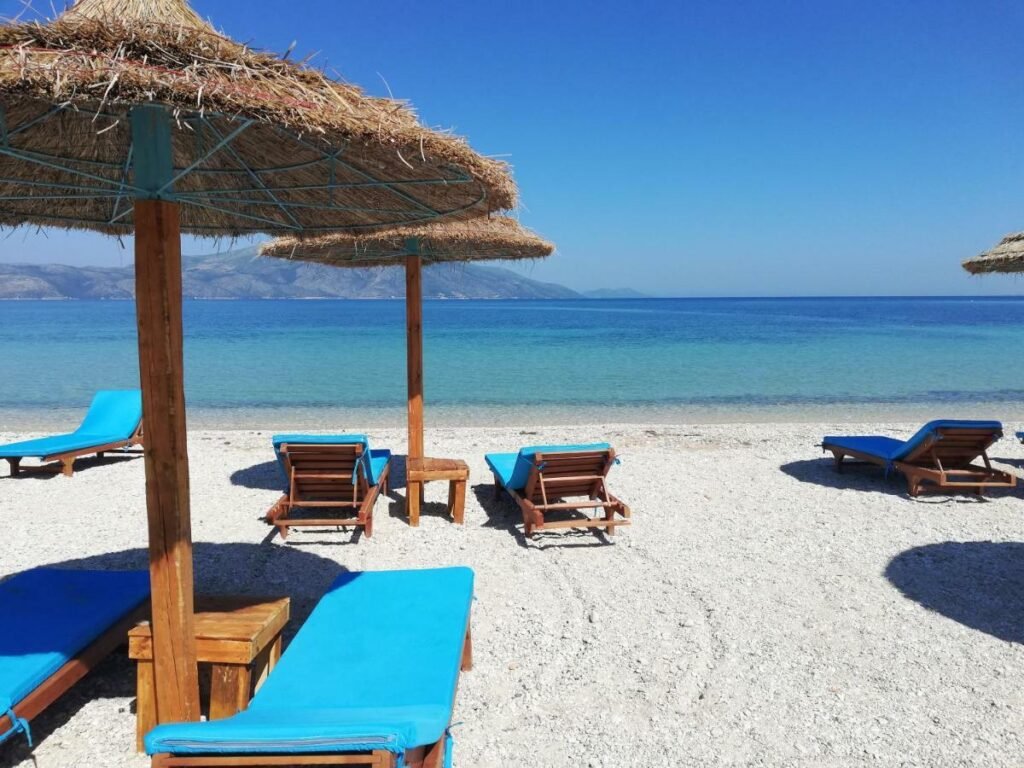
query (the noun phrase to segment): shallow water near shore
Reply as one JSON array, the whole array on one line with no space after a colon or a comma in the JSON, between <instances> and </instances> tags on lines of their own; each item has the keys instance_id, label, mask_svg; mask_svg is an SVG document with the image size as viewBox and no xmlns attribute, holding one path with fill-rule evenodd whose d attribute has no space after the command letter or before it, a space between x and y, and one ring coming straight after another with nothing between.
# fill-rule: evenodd
<instances>
[{"instance_id":1,"label":"shallow water near shore","mask_svg":"<svg viewBox=\"0 0 1024 768\"><path fill-rule=\"evenodd\" d=\"M1012 419L1024 414L1024 358L1013 353L1024 336L1024 298L681 299L554 301L427 301L424 313L427 415L435 425L609 422L694 423L698 422L916 419L941 412ZM224 429L357 421L371 425L399 425L404 417L405 374L404 305L401 301L263 301L186 301L186 381L191 426ZM0 346L5 352L0 378L0 428L18 429L61 421L81 412L96 389L138 386L133 302L24 302L0 302Z\"/></svg>"}]
</instances>

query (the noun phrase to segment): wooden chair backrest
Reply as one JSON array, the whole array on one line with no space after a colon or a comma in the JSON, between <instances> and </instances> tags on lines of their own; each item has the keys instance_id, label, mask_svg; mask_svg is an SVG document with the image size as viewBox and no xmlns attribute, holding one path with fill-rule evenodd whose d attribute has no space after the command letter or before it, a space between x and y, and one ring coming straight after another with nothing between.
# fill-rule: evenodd
<instances>
[{"instance_id":1,"label":"wooden chair backrest","mask_svg":"<svg viewBox=\"0 0 1024 768\"><path fill-rule=\"evenodd\" d=\"M615 461L615 453L613 449L592 451L573 451L537 453L533 457L533 464L524 491L525 497L536 503L543 503L554 498L592 495L597 493Z\"/></svg>"},{"instance_id":2,"label":"wooden chair backrest","mask_svg":"<svg viewBox=\"0 0 1024 768\"><path fill-rule=\"evenodd\" d=\"M365 448L361 443L349 444L282 444L280 450L291 485L290 497L308 501L319 500L351 501L358 498L358 493L367 489L368 483L361 459ZM353 483L354 476L358 481Z\"/></svg>"},{"instance_id":3,"label":"wooden chair backrest","mask_svg":"<svg viewBox=\"0 0 1024 768\"><path fill-rule=\"evenodd\" d=\"M990 446L1000 438L1000 432L989 429L956 427L936 429L936 435L922 444L902 460L908 463L932 463L936 459L951 467L967 464L985 453Z\"/></svg>"}]
</instances>

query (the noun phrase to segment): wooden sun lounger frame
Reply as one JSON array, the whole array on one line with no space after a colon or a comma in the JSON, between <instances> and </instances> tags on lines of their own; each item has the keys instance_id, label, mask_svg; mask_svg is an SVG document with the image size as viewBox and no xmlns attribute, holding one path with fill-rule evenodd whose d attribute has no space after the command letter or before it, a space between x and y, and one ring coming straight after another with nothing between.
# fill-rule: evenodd
<instances>
[{"instance_id":1,"label":"wooden sun lounger frame","mask_svg":"<svg viewBox=\"0 0 1024 768\"><path fill-rule=\"evenodd\" d=\"M152 758L151 768L256 768L264 766L363 766L369 768L394 768L397 762L396 755L386 750L375 750L368 753L349 752L328 754L285 754L187 755L156 754ZM405 755L406 765L410 768L441 768L444 764L446 739L444 734L436 743L408 750ZM460 672L472 670L472 639L470 623L467 624L461 657Z\"/></svg>"},{"instance_id":2,"label":"wooden sun lounger frame","mask_svg":"<svg viewBox=\"0 0 1024 768\"><path fill-rule=\"evenodd\" d=\"M371 538L373 531L373 509L380 492L387 494L390 462L386 465L378 484L370 485L362 459L366 447L360 443L284 443L279 447L289 478L289 492L281 496L266 513L265 520L277 528L282 538L286 538L290 527L310 527L357 526L363 528L366 536ZM336 463L349 457L342 453L348 450L357 476L357 483L351 483L352 470L313 472L294 468L291 455L302 455L304 460L325 464ZM355 510L355 517L329 518L293 518L288 515L293 508L307 508ZM311 481L312 493L303 494L302 487L307 481ZM342 498L345 493L351 495L349 499Z\"/></svg>"},{"instance_id":3,"label":"wooden sun lounger frame","mask_svg":"<svg viewBox=\"0 0 1024 768\"><path fill-rule=\"evenodd\" d=\"M938 491L969 491L982 496L986 489L1016 487L1017 476L993 468L987 453L987 447L995 441L993 431L985 429L954 427L940 428L904 459L893 462L893 466L907 478L909 496L916 497L929 483ZM822 448L832 452L836 470L842 472L844 458L848 456L861 462L887 467L887 461L877 456L843 447L824 444ZM978 454L983 459L984 467L972 463Z\"/></svg>"},{"instance_id":4,"label":"wooden sun lounger frame","mask_svg":"<svg viewBox=\"0 0 1024 768\"><path fill-rule=\"evenodd\" d=\"M522 494L510 488L503 488L521 509L526 536L530 537L537 531L573 528L603 528L608 535L614 535L616 526L630 525L631 511L627 505L608 491L605 479L615 463L615 449L586 451L556 451L534 454L532 467ZM545 514L552 511L585 510L583 509L603 510L605 516L566 520L546 521ZM572 502L554 500L584 495L588 501ZM499 498L503 487L495 473L495 498Z\"/></svg>"},{"instance_id":5,"label":"wooden sun lounger frame","mask_svg":"<svg viewBox=\"0 0 1024 768\"><path fill-rule=\"evenodd\" d=\"M126 448L137 445L142 445L144 440L142 421L128 439L66 452L52 454L41 457L42 466L21 467L20 463L24 457L5 457L10 466L10 473L13 478L22 473L55 473L59 472L68 477L72 476L75 458L94 454L102 458L105 452ZM48 466L53 462L60 462L58 467Z\"/></svg>"},{"instance_id":6,"label":"wooden sun lounger frame","mask_svg":"<svg viewBox=\"0 0 1024 768\"><path fill-rule=\"evenodd\" d=\"M78 654L67 662L12 708L16 717L31 721L63 695L116 649L127 644L129 630L150 616L150 602L147 600L118 621ZM0 733L8 731L13 725L8 715L0 713Z\"/></svg>"}]
</instances>

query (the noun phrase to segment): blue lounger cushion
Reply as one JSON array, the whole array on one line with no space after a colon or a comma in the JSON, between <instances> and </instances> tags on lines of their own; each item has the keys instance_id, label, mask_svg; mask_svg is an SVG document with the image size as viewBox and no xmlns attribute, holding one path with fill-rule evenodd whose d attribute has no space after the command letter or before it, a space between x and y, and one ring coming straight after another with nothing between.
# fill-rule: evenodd
<instances>
[{"instance_id":1,"label":"blue lounger cushion","mask_svg":"<svg viewBox=\"0 0 1024 768\"><path fill-rule=\"evenodd\" d=\"M826 436L822 444L823 448L845 448L879 458L882 462L890 463L901 460L909 456L940 428L955 428L989 430L993 433L994 440L1002 436L1002 423L997 421L941 420L934 420L926 424L911 437L905 441L883 436Z\"/></svg>"},{"instance_id":2,"label":"blue lounger cushion","mask_svg":"<svg viewBox=\"0 0 1024 768\"><path fill-rule=\"evenodd\" d=\"M84 450L91 448L129 440L136 432L142 419L142 402L140 390L104 390L96 393L88 411L80 426L74 432L19 442L0 446L0 457L22 458L27 457L43 457Z\"/></svg>"},{"instance_id":3,"label":"blue lounger cushion","mask_svg":"<svg viewBox=\"0 0 1024 768\"><path fill-rule=\"evenodd\" d=\"M65 664L148 599L150 590L148 571L103 571L38 568L15 575L0 585L0 713L8 712Z\"/></svg>"},{"instance_id":4,"label":"blue lounger cushion","mask_svg":"<svg viewBox=\"0 0 1024 768\"><path fill-rule=\"evenodd\" d=\"M284 484L287 493L288 479L280 447L285 443L308 444L361 444L365 447L363 455L367 462L368 480L371 485L378 484L392 456L392 452L388 449L371 449L367 435L358 434L320 435L298 434L279 434L272 437L272 442Z\"/></svg>"},{"instance_id":5,"label":"blue lounger cushion","mask_svg":"<svg viewBox=\"0 0 1024 768\"><path fill-rule=\"evenodd\" d=\"M606 451L612 447L607 443L594 443L592 444L530 446L521 448L518 453L492 453L485 456L486 462L503 488L515 490L522 490L526 485L533 462L533 456L537 453Z\"/></svg>"},{"instance_id":6,"label":"blue lounger cushion","mask_svg":"<svg viewBox=\"0 0 1024 768\"><path fill-rule=\"evenodd\" d=\"M473 571L462 567L423 570L343 573L319 602L247 709L224 720L158 726L144 738L147 754L299 754L386 750L403 757L405 750L434 743L444 736L451 718L473 592Z\"/></svg>"}]
</instances>

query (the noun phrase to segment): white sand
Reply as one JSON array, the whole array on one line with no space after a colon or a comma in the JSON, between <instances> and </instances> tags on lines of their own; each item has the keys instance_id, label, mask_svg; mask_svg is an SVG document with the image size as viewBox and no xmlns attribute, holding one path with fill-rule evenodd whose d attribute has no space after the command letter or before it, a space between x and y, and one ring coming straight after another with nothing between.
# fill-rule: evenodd
<instances>
[{"instance_id":1,"label":"white sand","mask_svg":"<svg viewBox=\"0 0 1024 768\"><path fill-rule=\"evenodd\" d=\"M340 568L361 569L467 564L478 574L473 630L476 668L463 676L458 695L456 765L466 768L513 765L566 766L756 765L761 766L1020 766L1024 760L1024 488L988 498L906 497L904 483L864 468L838 476L816 446L824 433L856 426L739 424L724 426L606 426L538 429L438 429L427 434L432 454L467 458L473 473L464 528L442 519L440 505L428 506L420 529L406 526L399 495L378 502L375 536L352 544L352 534L295 531L285 545L258 519L278 494L267 433L198 431L191 436L193 522L199 587L207 591L292 594L297 625ZM86 466L73 478L0 479L0 576L42 564L91 561L116 566L143 565L146 538L141 459ZM634 524L608 542L592 534L547 534L527 543L517 531L518 513L510 502L493 503L483 453L529 443L570 442L608 437L623 456L610 485L634 509ZM36 767L146 765L133 751L133 669L121 656L110 661L34 723ZM20 740L0 750L0 765L33 766ZM994 448L993 456L1021 462L1024 449L1008 437ZM375 444L403 448L402 431L382 428L373 434ZM862 426L870 432L909 434L914 424ZM427 500L440 502L446 486L430 485Z\"/></svg>"}]
</instances>

